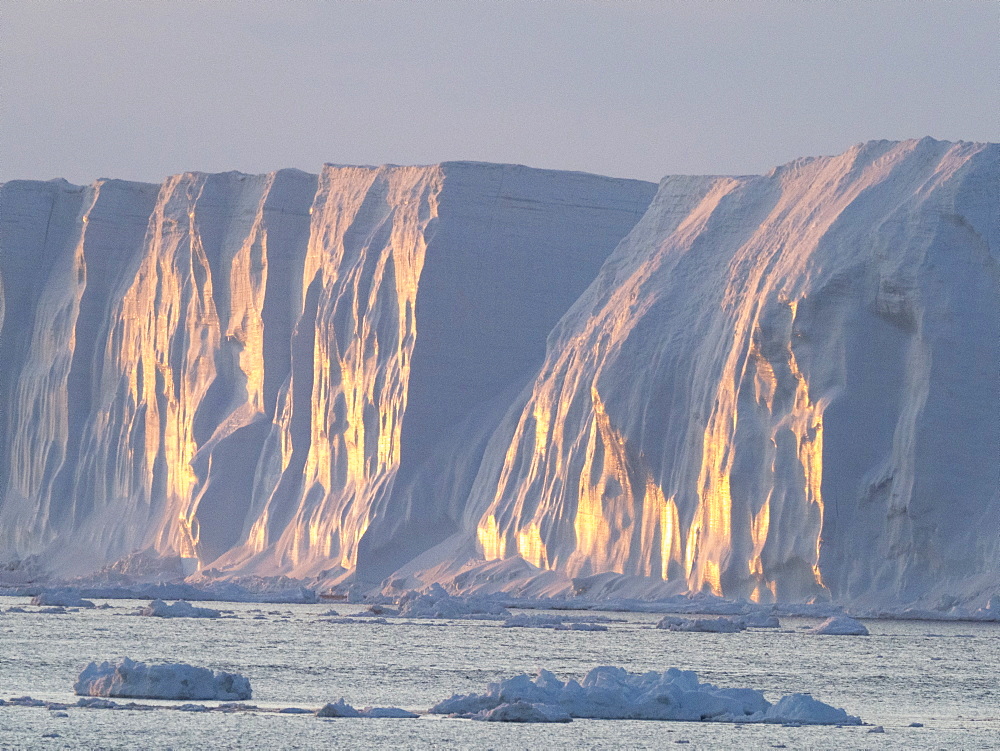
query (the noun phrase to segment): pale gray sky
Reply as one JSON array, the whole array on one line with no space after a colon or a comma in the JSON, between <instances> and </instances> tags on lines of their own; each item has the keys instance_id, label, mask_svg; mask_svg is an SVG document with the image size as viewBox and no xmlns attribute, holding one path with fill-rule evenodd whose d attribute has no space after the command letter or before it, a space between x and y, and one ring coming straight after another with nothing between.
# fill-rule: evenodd
<instances>
[{"instance_id":1,"label":"pale gray sky","mask_svg":"<svg viewBox=\"0 0 1000 751\"><path fill-rule=\"evenodd\" d=\"M155 181L184 170L261 172L288 166L317 172L323 162L424 164L467 158L656 180L668 173L756 173L799 156L838 153L859 140L930 136L955 140L1000 140L1000 4L994 0L747 1L595 2L558 0L338 2L0 1L0 179L63 177L82 184L103 176Z\"/></svg>"}]
</instances>

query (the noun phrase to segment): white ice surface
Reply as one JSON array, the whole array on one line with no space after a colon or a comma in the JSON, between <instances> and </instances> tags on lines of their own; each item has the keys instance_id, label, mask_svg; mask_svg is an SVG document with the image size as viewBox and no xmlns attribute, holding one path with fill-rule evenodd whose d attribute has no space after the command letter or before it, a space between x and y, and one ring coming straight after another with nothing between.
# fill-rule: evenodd
<instances>
[{"instance_id":1,"label":"white ice surface","mask_svg":"<svg viewBox=\"0 0 1000 751\"><path fill-rule=\"evenodd\" d=\"M828 635L861 635L865 636L869 635L868 629L859 621L848 616L835 616L827 619L822 623L815 627L808 630L808 633Z\"/></svg>"},{"instance_id":2,"label":"white ice surface","mask_svg":"<svg viewBox=\"0 0 1000 751\"><path fill-rule=\"evenodd\" d=\"M457 695L432 707L429 712L487 719L486 714L504 705L517 706L500 714L519 722L528 712L526 706L546 705L560 708L572 717L606 719L628 719L819 724L860 725L860 719L803 694L788 695L772 705L758 690L743 688L722 688L699 682L694 672L671 669L662 673L636 674L614 667L599 667L590 671L580 684L574 680L562 681L548 671L542 669L534 676L524 674L489 685L485 694Z\"/></svg>"},{"instance_id":3,"label":"white ice surface","mask_svg":"<svg viewBox=\"0 0 1000 751\"><path fill-rule=\"evenodd\" d=\"M194 606L183 600L170 604L157 599L139 611L139 615L166 618L184 617L189 618L221 618L221 612L214 609Z\"/></svg>"},{"instance_id":4,"label":"white ice surface","mask_svg":"<svg viewBox=\"0 0 1000 751\"><path fill-rule=\"evenodd\" d=\"M126 657L116 662L90 663L80 674L73 690L79 695L98 697L121 697L190 700L218 700L225 701L251 699L251 687L247 678L238 674L212 670L181 663L147 664L134 661Z\"/></svg>"}]
</instances>

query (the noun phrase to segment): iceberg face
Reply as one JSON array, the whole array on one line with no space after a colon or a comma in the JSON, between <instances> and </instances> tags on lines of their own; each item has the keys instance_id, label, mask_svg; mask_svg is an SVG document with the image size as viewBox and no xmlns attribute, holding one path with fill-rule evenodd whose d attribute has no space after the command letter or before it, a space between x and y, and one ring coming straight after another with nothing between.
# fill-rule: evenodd
<instances>
[{"instance_id":1,"label":"iceberg face","mask_svg":"<svg viewBox=\"0 0 1000 751\"><path fill-rule=\"evenodd\" d=\"M616 576L655 595L702 593L772 602L837 600L863 606L980 607L998 592L998 540L982 532L1000 526L1000 270L1000 146L927 140L862 144L839 156L797 160L762 177L666 177L660 185L503 165L448 163L427 167L325 167L319 176L288 169L267 175L181 174L157 186L102 179L90 187L19 181L0 185L0 546L11 570L42 563L56 575L116 570L150 559L210 578L315 574L324 585L404 581L410 589L441 581L456 591L495 591L508 576L527 592L580 584L614 592Z\"/></svg>"},{"instance_id":2,"label":"iceberg face","mask_svg":"<svg viewBox=\"0 0 1000 751\"><path fill-rule=\"evenodd\" d=\"M544 356L546 335L645 210L656 188L648 183L500 165L456 163L427 167L325 167L319 177L288 169L265 176L181 174L157 186L106 180L84 189L62 183L11 182L0 186L0 424L0 547L9 558L39 557L58 573L81 573L147 549L192 568L204 564L265 574L356 570L378 579L457 529L482 447L510 400L532 378Z\"/></svg>"},{"instance_id":3,"label":"iceberg face","mask_svg":"<svg viewBox=\"0 0 1000 751\"><path fill-rule=\"evenodd\" d=\"M579 577L609 571L662 578L682 592L702 591L763 601L821 598L896 603L941 596L975 597L996 588L997 540L981 534L999 521L1000 403L1000 275L999 146L925 141L865 143L838 157L799 160L762 177L664 181L647 213L552 333L540 375L492 438L467 506L479 553L488 560L519 556L539 567Z\"/></svg>"}]
</instances>

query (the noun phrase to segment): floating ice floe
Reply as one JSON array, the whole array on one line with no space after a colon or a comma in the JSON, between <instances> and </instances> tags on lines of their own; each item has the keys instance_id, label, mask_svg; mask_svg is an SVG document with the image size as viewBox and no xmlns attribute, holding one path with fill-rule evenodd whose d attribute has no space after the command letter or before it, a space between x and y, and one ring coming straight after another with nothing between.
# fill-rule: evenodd
<instances>
[{"instance_id":1,"label":"floating ice floe","mask_svg":"<svg viewBox=\"0 0 1000 751\"><path fill-rule=\"evenodd\" d=\"M776 616L760 612L753 612L740 617L746 628L765 629L775 629L780 628L780 624L779 620Z\"/></svg>"},{"instance_id":2,"label":"floating ice floe","mask_svg":"<svg viewBox=\"0 0 1000 751\"><path fill-rule=\"evenodd\" d=\"M208 608L194 606L184 600L180 600L172 604L168 604L162 600L157 599L152 601L149 605L141 609L139 615L166 618L180 617L197 618L218 618L222 615L220 611Z\"/></svg>"},{"instance_id":3,"label":"floating ice floe","mask_svg":"<svg viewBox=\"0 0 1000 751\"><path fill-rule=\"evenodd\" d=\"M120 707L118 703L111 700L97 697L85 697L78 700L76 706L81 708L96 709L116 709Z\"/></svg>"},{"instance_id":4,"label":"floating ice floe","mask_svg":"<svg viewBox=\"0 0 1000 751\"><path fill-rule=\"evenodd\" d=\"M454 597L438 584L434 583L423 593L412 591L399 597L400 616L415 618L473 619L501 620L511 617L511 613L499 602L483 597Z\"/></svg>"},{"instance_id":5,"label":"floating ice floe","mask_svg":"<svg viewBox=\"0 0 1000 751\"><path fill-rule=\"evenodd\" d=\"M813 628L808 630L808 633L814 634L833 635L869 635L868 629L859 621L848 616L835 616L829 618L824 622Z\"/></svg>"},{"instance_id":6,"label":"floating ice floe","mask_svg":"<svg viewBox=\"0 0 1000 751\"><path fill-rule=\"evenodd\" d=\"M388 625L387 619L383 617L339 617L337 618L327 618L322 621L326 623L351 625L356 624L379 625Z\"/></svg>"},{"instance_id":7,"label":"floating ice floe","mask_svg":"<svg viewBox=\"0 0 1000 751\"><path fill-rule=\"evenodd\" d=\"M504 703L490 710L484 710L469 717L469 719L492 722L542 723L557 722L569 722L573 719L563 708L557 705L540 703L530 703L522 701L516 701L508 703Z\"/></svg>"},{"instance_id":8,"label":"floating ice floe","mask_svg":"<svg viewBox=\"0 0 1000 751\"><path fill-rule=\"evenodd\" d=\"M393 609L381 604L373 604L356 615L360 617L371 617L396 616L400 614L398 610Z\"/></svg>"},{"instance_id":9,"label":"floating ice floe","mask_svg":"<svg viewBox=\"0 0 1000 751\"><path fill-rule=\"evenodd\" d=\"M699 682L695 672L670 669L665 672L631 673L621 668L604 666L592 669L582 682L560 680L547 670L540 670L536 676L524 674L490 685L484 694L457 695L434 706L429 711L436 714L449 714L472 719L500 721L539 721L524 718L539 716L557 717L563 712L575 718L704 721L730 722L859 725L861 719L804 694L792 694L773 704L766 700L760 691L747 688L719 688L711 684ZM530 711L519 704L531 706L536 712Z\"/></svg>"},{"instance_id":10,"label":"floating ice floe","mask_svg":"<svg viewBox=\"0 0 1000 751\"><path fill-rule=\"evenodd\" d=\"M599 631L607 631L607 626L595 624L592 619L578 620L567 617L545 614L534 614L520 613L507 618L501 626L505 628L537 628L559 630Z\"/></svg>"},{"instance_id":11,"label":"floating ice floe","mask_svg":"<svg viewBox=\"0 0 1000 751\"><path fill-rule=\"evenodd\" d=\"M356 709L342 698L334 703L329 703L316 712L316 717L329 718L359 718L378 719L395 718L408 719L419 718L418 714L394 707L367 707L361 710Z\"/></svg>"},{"instance_id":12,"label":"floating ice floe","mask_svg":"<svg viewBox=\"0 0 1000 751\"><path fill-rule=\"evenodd\" d=\"M251 698L251 687L247 678L238 674L212 670L181 663L173 663L150 665L133 661L126 657L117 662L91 663L81 672L74 686L75 693L82 696L113 697L125 697L190 700L241 700Z\"/></svg>"},{"instance_id":13,"label":"floating ice floe","mask_svg":"<svg viewBox=\"0 0 1000 751\"><path fill-rule=\"evenodd\" d=\"M95 602L81 598L78 593L71 590L52 590L40 593L34 596L31 601L32 605L39 606L56 607L91 608L95 608Z\"/></svg>"},{"instance_id":14,"label":"floating ice floe","mask_svg":"<svg viewBox=\"0 0 1000 751\"><path fill-rule=\"evenodd\" d=\"M656 624L656 628L679 632L730 633L735 633L745 630L747 626L743 619L738 617L700 618L693 619L667 615Z\"/></svg>"}]
</instances>

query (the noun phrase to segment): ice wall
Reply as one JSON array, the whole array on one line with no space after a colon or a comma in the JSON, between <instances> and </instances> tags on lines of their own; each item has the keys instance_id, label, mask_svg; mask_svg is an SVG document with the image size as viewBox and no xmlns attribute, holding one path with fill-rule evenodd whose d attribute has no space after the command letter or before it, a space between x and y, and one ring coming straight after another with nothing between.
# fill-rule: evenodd
<instances>
[{"instance_id":1,"label":"ice wall","mask_svg":"<svg viewBox=\"0 0 1000 751\"><path fill-rule=\"evenodd\" d=\"M149 547L167 558L263 573L354 570L368 528L371 567L387 571L459 527L460 503L479 463L475 445L462 436L491 433L502 413L500 406L529 382L544 356L544 338L646 209L656 187L647 183L500 165L454 163L428 167L325 167L319 177L289 169L266 175L187 173L157 186L106 180L84 189L63 183L10 182L0 187L0 363L0 554L7 560L36 555L58 573L79 573ZM469 477L432 497L412 490L439 481L441 455L468 455Z\"/></svg>"},{"instance_id":2,"label":"ice wall","mask_svg":"<svg viewBox=\"0 0 1000 751\"><path fill-rule=\"evenodd\" d=\"M449 163L428 167L326 167L318 176L291 170L262 175L184 173L159 186L104 180L84 189L61 182L9 182L0 192L0 563L30 557L59 574L81 573L134 554L224 574L287 574L366 583L412 574L469 587L526 576L567 588L571 577L613 573L641 577L660 593L704 591L762 601L828 599L876 605L982 603L1000 592L1000 270L1000 146L927 140L862 144L839 156L799 160L760 177L667 177L660 185L502 165Z\"/></svg>"},{"instance_id":3,"label":"ice wall","mask_svg":"<svg viewBox=\"0 0 1000 751\"><path fill-rule=\"evenodd\" d=\"M799 160L761 177L708 179L666 178L651 208L554 331L540 375L493 437L471 494L467 520L486 561L514 557L573 576L611 571L666 579L682 591L704 591L765 601L822 598L889 603L986 595L997 590L1000 465L1000 147L924 140L902 143L872 142L836 157Z\"/></svg>"}]
</instances>

